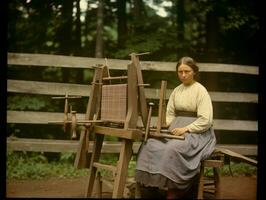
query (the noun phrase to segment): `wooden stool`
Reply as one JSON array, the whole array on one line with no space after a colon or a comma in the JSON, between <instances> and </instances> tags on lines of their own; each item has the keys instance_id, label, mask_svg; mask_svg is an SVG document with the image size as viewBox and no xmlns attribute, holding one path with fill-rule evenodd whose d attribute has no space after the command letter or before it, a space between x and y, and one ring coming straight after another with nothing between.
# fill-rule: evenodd
<instances>
[{"instance_id":1,"label":"wooden stool","mask_svg":"<svg viewBox=\"0 0 266 200\"><path fill-rule=\"evenodd\" d=\"M219 170L220 172L220 167L222 167L224 163L223 160L213 160L209 159L201 162L200 174L199 181L198 190L197 199L203 199L203 196L204 192L213 193L215 197L219 199L221 197L220 194L220 175ZM210 178L204 177L204 171L205 167L211 167L213 171L213 177L208 177Z\"/></svg>"}]
</instances>

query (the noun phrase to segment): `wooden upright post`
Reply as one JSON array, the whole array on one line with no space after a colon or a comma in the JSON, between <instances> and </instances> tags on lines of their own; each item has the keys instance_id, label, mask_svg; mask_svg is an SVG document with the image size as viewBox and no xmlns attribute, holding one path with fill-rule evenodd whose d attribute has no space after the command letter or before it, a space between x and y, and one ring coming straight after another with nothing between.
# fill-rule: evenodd
<instances>
[{"instance_id":1,"label":"wooden upright post","mask_svg":"<svg viewBox=\"0 0 266 200\"><path fill-rule=\"evenodd\" d=\"M93 78L92 87L87 107L86 115L85 116L85 120L88 120L97 119L99 114L100 108L101 91L101 87L103 82L103 78L105 77L109 77L109 71L107 67L107 66L96 67L95 70L94 76ZM88 167L89 162L88 161L88 155L89 157L88 150L90 129L86 128L85 127L81 133L78 148L75 159L74 164L75 167L79 169L80 168L84 168Z\"/></svg>"},{"instance_id":2,"label":"wooden upright post","mask_svg":"<svg viewBox=\"0 0 266 200\"><path fill-rule=\"evenodd\" d=\"M95 138L95 142L93 147L93 151L90 163L89 175L87 183L86 188L85 198L91 197L94 184L94 182L96 175L97 168L93 165L94 162L98 162L100 157L101 150L104 137L104 135L98 134L96 134Z\"/></svg>"},{"instance_id":3,"label":"wooden upright post","mask_svg":"<svg viewBox=\"0 0 266 200\"><path fill-rule=\"evenodd\" d=\"M159 102L158 119L157 123L157 127L156 134L160 134L160 131L163 125L164 127L166 123L166 112L165 114L166 107L166 103L165 101L166 95L167 81L164 80L162 81L161 82L160 97Z\"/></svg>"},{"instance_id":4,"label":"wooden upright post","mask_svg":"<svg viewBox=\"0 0 266 200\"><path fill-rule=\"evenodd\" d=\"M142 120L144 127L146 127L148 115L148 111L146 99L144 88L144 84L142 75L140 63L138 55L137 55L134 53L131 54L131 59L133 64L136 68L137 75L138 91L139 97L140 109Z\"/></svg>"}]
</instances>

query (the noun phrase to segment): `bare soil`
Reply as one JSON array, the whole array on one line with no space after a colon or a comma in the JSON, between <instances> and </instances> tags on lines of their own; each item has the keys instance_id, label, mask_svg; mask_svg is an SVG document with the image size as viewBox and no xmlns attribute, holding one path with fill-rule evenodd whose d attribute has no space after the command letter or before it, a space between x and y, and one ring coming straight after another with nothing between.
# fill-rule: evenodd
<instances>
[{"instance_id":1,"label":"bare soil","mask_svg":"<svg viewBox=\"0 0 266 200\"><path fill-rule=\"evenodd\" d=\"M6 197L11 198L49 198L84 198L85 191L86 187L86 177L79 178L67 178L65 179L51 178L44 180L6 180ZM254 200L256 199L257 183L257 176L236 176L238 177L222 176L221 179L221 189L222 199L247 199ZM103 182L103 198L107 197L111 198L111 191L110 184Z\"/></svg>"}]
</instances>

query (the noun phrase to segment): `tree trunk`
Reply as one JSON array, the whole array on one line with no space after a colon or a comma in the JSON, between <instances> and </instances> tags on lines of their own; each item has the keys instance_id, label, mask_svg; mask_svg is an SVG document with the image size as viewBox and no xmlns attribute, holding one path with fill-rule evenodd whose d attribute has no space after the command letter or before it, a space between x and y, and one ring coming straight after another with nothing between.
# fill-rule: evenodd
<instances>
[{"instance_id":1,"label":"tree trunk","mask_svg":"<svg viewBox=\"0 0 266 200\"><path fill-rule=\"evenodd\" d=\"M57 39L59 43L59 53L62 54L66 55L70 55L72 51L71 52L72 46L72 18L73 4L73 0L70 0L66 1L62 1L62 19L61 17L62 22L57 33ZM63 82L67 82L69 81L69 77L70 75L69 70L62 70L62 76Z\"/></svg>"},{"instance_id":2,"label":"tree trunk","mask_svg":"<svg viewBox=\"0 0 266 200\"><path fill-rule=\"evenodd\" d=\"M216 62L217 56L218 43L219 31L219 23L217 14L215 11L211 11L207 13L206 20L206 48L207 58L209 62Z\"/></svg>"},{"instance_id":3,"label":"tree trunk","mask_svg":"<svg viewBox=\"0 0 266 200\"><path fill-rule=\"evenodd\" d=\"M61 17L62 22L57 33L57 36L59 44L59 52L63 54L69 55L71 52L72 40L71 35L72 37L72 18L73 4L73 0L70 0L66 1L62 1L62 19Z\"/></svg>"},{"instance_id":4,"label":"tree trunk","mask_svg":"<svg viewBox=\"0 0 266 200\"><path fill-rule=\"evenodd\" d=\"M133 22L134 26L134 32L136 35L139 34L143 33L143 28L142 24L143 26L144 17L142 13L146 12L142 9L144 9L143 2L142 0L134 0L133 3L133 14L134 18Z\"/></svg>"},{"instance_id":5,"label":"tree trunk","mask_svg":"<svg viewBox=\"0 0 266 200\"><path fill-rule=\"evenodd\" d=\"M179 0L176 2L177 18L176 20L177 24L177 54L178 58L180 58L185 55L186 52L183 51L185 51L184 46L183 48L185 42L184 39L184 17L185 13L184 8L184 0Z\"/></svg>"},{"instance_id":6,"label":"tree trunk","mask_svg":"<svg viewBox=\"0 0 266 200\"><path fill-rule=\"evenodd\" d=\"M218 19L217 12L215 12L215 8L214 7L213 11L208 12L206 16L206 54L207 62L218 62L217 57L218 57L217 53L218 45L219 27L219 23ZM218 87L217 82L217 73L214 73L207 79L208 85L209 88L211 85L212 90L217 90Z\"/></svg>"},{"instance_id":7,"label":"tree trunk","mask_svg":"<svg viewBox=\"0 0 266 200\"><path fill-rule=\"evenodd\" d=\"M81 38L81 30L80 13L81 15L80 8L80 0L76 0L76 9L77 9L75 25L76 25L75 34L75 53L76 55L80 56L82 55ZM75 79L76 79L77 83L78 82L82 80L83 80L83 70L77 70Z\"/></svg>"},{"instance_id":8,"label":"tree trunk","mask_svg":"<svg viewBox=\"0 0 266 200\"><path fill-rule=\"evenodd\" d=\"M127 24L126 7L126 0L117 0L117 12L118 26L117 30L118 34L117 43L118 48L123 48L127 37Z\"/></svg>"},{"instance_id":9,"label":"tree trunk","mask_svg":"<svg viewBox=\"0 0 266 200\"><path fill-rule=\"evenodd\" d=\"M103 0L98 0L97 18L97 29L96 38L96 42L95 57L98 58L102 58L103 56L103 25L103 19L104 15L103 11L104 7L103 4Z\"/></svg>"},{"instance_id":10,"label":"tree trunk","mask_svg":"<svg viewBox=\"0 0 266 200\"><path fill-rule=\"evenodd\" d=\"M75 54L77 55L80 55L81 51L81 29L80 14L81 14L80 11L80 4L79 6L80 0L76 0L76 7L77 11L76 16L75 27L76 25L75 34L75 45L76 48L75 52L76 50Z\"/></svg>"}]
</instances>

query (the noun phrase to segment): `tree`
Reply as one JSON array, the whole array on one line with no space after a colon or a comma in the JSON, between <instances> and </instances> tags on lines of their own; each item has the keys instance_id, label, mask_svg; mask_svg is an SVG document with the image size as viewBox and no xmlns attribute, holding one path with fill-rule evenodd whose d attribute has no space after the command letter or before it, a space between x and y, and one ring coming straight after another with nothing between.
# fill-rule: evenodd
<instances>
[{"instance_id":1,"label":"tree","mask_svg":"<svg viewBox=\"0 0 266 200\"><path fill-rule=\"evenodd\" d=\"M104 4L103 0L98 0L97 18L97 27L96 40L95 57L98 58L102 58L103 56L103 47L104 43L103 36L103 23L104 13L103 8L104 10Z\"/></svg>"},{"instance_id":2,"label":"tree","mask_svg":"<svg viewBox=\"0 0 266 200\"><path fill-rule=\"evenodd\" d=\"M145 14L145 9L142 0L134 0L133 3L133 10L132 8L133 14L133 31L135 35L143 33L144 28Z\"/></svg>"},{"instance_id":3,"label":"tree","mask_svg":"<svg viewBox=\"0 0 266 200\"><path fill-rule=\"evenodd\" d=\"M122 48L125 47L125 43L127 36L127 22L126 5L126 0L117 0L116 5L117 3L117 34L118 32L117 43L118 44L117 46L118 48Z\"/></svg>"},{"instance_id":4,"label":"tree","mask_svg":"<svg viewBox=\"0 0 266 200\"><path fill-rule=\"evenodd\" d=\"M80 7L80 0L76 0L75 2L76 10L77 10L75 22L75 30L74 39L75 49L75 53L76 55L80 55L81 53L81 27L80 14L81 16Z\"/></svg>"},{"instance_id":5,"label":"tree","mask_svg":"<svg viewBox=\"0 0 266 200\"><path fill-rule=\"evenodd\" d=\"M73 8L73 0L63 1L65 0L63 0L61 6L62 4L61 11L61 22L57 32L56 38L59 43L59 53L63 54L68 55L72 53L71 50L73 46L72 39L72 30L73 22L72 18Z\"/></svg>"},{"instance_id":6,"label":"tree","mask_svg":"<svg viewBox=\"0 0 266 200\"><path fill-rule=\"evenodd\" d=\"M185 55L185 50L182 44L184 43L184 22L185 24L184 17L185 13L184 8L184 0L178 0L177 2L176 0L176 5L177 17L176 22L177 26L177 44L178 42L177 49L177 53L178 57L181 57Z\"/></svg>"}]
</instances>

